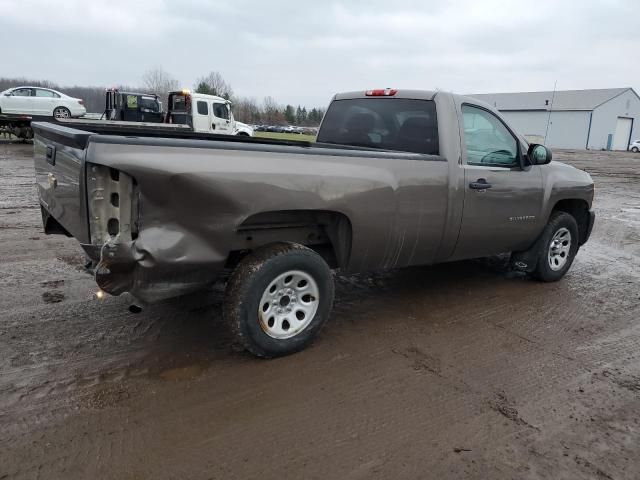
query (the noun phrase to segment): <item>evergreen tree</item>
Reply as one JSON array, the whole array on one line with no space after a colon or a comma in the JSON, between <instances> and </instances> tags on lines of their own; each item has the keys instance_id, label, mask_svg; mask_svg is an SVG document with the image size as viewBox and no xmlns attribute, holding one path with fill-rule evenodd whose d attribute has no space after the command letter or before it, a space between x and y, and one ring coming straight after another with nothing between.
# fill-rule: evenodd
<instances>
[{"instance_id":1,"label":"evergreen tree","mask_svg":"<svg viewBox=\"0 0 640 480\"><path fill-rule=\"evenodd\" d=\"M205 94L212 95L214 94L212 90L209 85L206 82L202 81L196 86L195 93Z\"/></svg>"},{"instance_id":2,"label":"evergreen tree","mask_svg":"<svg viewBox=\"0 0 640 480\"><path fill-rule=\"evenodd\" d=\"M291 105L286 105L284 112L284 115L285 119L288 124L293 125L296 123L296 117L294 109L295 108Z\"/></svg>"},{"instance_id":3,"label":"evergreen tree","mask_svg":"<svg viewBox=\"0 0 640 480\"><path fill-rule=\"evenodd\" d=\"M313 108L310 112L308 116L308 121L312 124L314 125L318 123L319 122L318 117L318 112L316 108Z\"/></svg>"}]
</instances>

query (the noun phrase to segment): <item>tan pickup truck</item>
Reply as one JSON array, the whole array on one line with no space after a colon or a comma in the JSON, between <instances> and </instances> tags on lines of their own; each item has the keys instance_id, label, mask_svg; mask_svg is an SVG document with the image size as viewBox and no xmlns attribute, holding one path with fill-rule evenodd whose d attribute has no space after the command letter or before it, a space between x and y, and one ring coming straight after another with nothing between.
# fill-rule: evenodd
<instances>
[{"instance_id":1,"label":"tan pickup truck","mask_svg":"<svg viewBox=\"0 0 640 480\"><path fill-rule=\"evenodd\" d=\"M35 123L34 158L45 232L73 235L96 263L95 280L103 291L117 296L126 291L144 303L207 288L222 277L227 281L223 316L240 343L257 356L271 357L299 351L309 344L330 315L334 293L332 270L359 272L445 262L511 252L512 265L543 281L557 281L567 272L580 246L588 240L593 224L593 182L587 173L551 160L551 152L543 145L529 145L492 107L472 98L441 92L384 89L337 94L332 100L314 143L281 141L193 132L178 128L69 121L68 125Z\"/></svg>"}]
</instances>

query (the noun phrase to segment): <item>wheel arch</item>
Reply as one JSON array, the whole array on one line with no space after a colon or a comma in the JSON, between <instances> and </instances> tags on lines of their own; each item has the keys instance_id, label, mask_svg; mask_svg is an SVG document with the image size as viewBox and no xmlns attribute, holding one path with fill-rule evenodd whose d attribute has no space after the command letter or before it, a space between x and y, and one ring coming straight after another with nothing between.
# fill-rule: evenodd
<instances>
[{"instance_id":1,"label":"wheel arch","mask_svg":"<svg viewBox=\"0 0 640 480\"><path fill-rule=\"evenodd\" d=\"M590 216L588 203L582 199L563 199L556 202L556 203L550 213L552 214L557 211L565 212L573 216L578 226L579 241L579 245L583 245L586 241L589 235L589 222Z\"/></svg>"},{"instance_id":2,"label":"wheel arch","mask_svg":"<svg viewBox=\"0 0 640 480\"><path fill-rule=\"evenodd\" d=\"M333 268L344 268L348 265L351 254L352 240L352 224L348 216L341 212L329 210L278 210L256 213L246 218L236 229L236 248L230 254L226 266L232 268L247 254L254 250L270 243L283 242L292 242L307 246L318 253Z\"/></svg>"}]
</instances>

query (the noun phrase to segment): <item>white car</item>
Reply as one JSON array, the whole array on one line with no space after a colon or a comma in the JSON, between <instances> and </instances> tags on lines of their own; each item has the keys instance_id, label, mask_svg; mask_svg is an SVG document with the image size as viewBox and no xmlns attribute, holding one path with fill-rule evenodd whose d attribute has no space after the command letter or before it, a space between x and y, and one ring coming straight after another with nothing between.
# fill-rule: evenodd
<instances>
[{"instance_id":1,"label":"white car","mask_svg":"<svg viewBox=\"0 0 640 480\"><path fill-rule=\"evenodd\" d=\"M636 140L630 144L629 148L632 152L637 153L640 151L640 139Z\"/></svg>"},{"instance_id":2,"label":"white car","mask_svg":"<svg viewBox=\"0 0 640 480\"><path fill-rule=\"evenodd\" d=\"M52 116L56 118L63 118L78 117L87 113L82 99L74 98L57 91L48 88L36 87L23 86L11 88L0 93L0 113L5 114L20 114L33 115Z\"/></svg>"}]
</instances>

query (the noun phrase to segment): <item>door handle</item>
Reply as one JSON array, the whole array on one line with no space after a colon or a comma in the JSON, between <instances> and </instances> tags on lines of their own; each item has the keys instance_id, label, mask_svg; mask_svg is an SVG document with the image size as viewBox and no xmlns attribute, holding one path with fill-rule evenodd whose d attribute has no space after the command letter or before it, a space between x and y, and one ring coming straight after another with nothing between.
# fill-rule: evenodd
<instances>
[{"instance_id":1,"label":"door handle","mask_svg":"<svg viewBox=\"0 0 640 480\"><path fill-rule=\"evenodd\" d=\"M469 183L469 188L477 190L483 190L488 189L492 187L492 185L487 182L485 178L480 178L475 182L473 182Z\"/></svg>"},{"instance_id":2,"label":"door handle","mask_svg":"<svg viewBox=\"0 0 640 480\"><path fill-rule=\"evenodd\" d=\"M212 129L215 130L215 123L212 124Z\"/></svg>"}]
</instances>

